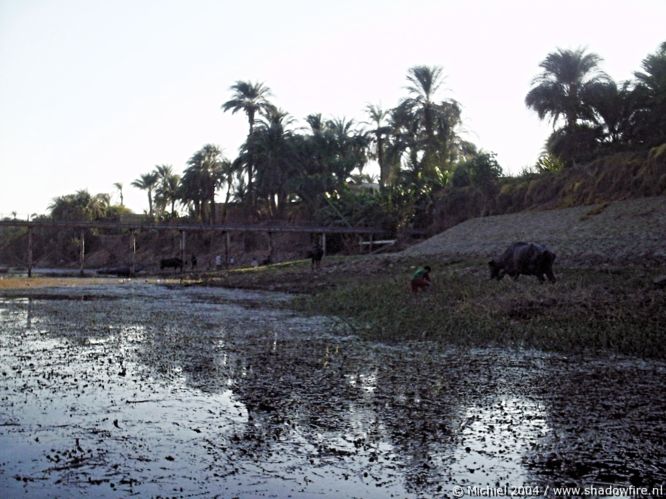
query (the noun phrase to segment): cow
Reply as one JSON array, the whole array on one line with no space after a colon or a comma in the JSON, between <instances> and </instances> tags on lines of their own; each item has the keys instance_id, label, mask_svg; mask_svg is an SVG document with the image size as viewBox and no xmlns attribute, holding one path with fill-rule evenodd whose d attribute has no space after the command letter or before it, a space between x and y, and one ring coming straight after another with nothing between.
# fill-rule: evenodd
<instances>
[{"instance_id":1,"label":"cow","mask_svg":"<svg viewBox=\"0 0 666 499\"><path fill-rule=\"evenodd\" d=\"M180 268L182 273L183 267L183 259L176 257L174 258L169 258L160 260L160 270L167 268L172 268L176 269Z\"/></svg>"},{"instance_id":2,"label":"cow","mask_svg":"<svg viewBox=\"0 0 666 499\"><path fill-rule=\"evenodd\" d=\"M556 255L544 246L536 243L516 242L511 244L501 256L496 260L492 260L488 262L490 270L490 278L500 280L506 274L517 280L520 274L529 275L535 275L540 282L545 282L544 273L550 282L555 282L556 280L552 270L552 265L556 257Z\"/></svg>"},{"instance_id":3,"label":"cow","mask_svg":"<svg viewBox=\"0 0 666 499\"><path fill-rule=\"evenodd\" d=\"M320 269L321 261L323 257L324 253L323 249L319 243L316 243L312 248L307 254L307 258L311 258L311 270Z\"/></svg>"}]
</instances>

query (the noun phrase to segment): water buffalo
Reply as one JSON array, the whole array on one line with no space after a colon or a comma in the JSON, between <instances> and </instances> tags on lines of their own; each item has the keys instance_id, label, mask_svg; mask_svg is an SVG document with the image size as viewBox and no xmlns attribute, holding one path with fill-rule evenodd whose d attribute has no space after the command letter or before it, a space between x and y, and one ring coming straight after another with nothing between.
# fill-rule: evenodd
<instances>
[{"instance_id":1,"label":"water buffalo","mask_svg":"<svg viewBox=\"0 0 666 499\"><path fill-rule=\"evenodd\" d=\"M169 258L160 260L160 270L167 268L172 268L176 269L180 268L181 272L183 269L183 259L176 257L174 258Z\"/></svg>"},{"instance_id":2,"label":"water buffalo","mask_svg":"<svg viewBox=\"0 0 666 499\"><path fill-rule=\"evenodd\" d=\"M512 276L516 281L520 274L529 275L535 275L540 282L544 282L544 273L550 282L555 282L556 280L552 270L552 265L556 257L556 255L542 245L534 243L516 242L509 246L499 259L488 262L490 269L490 278L499 280L506 274Z\"/></svg>"},{"instance_id":3,"label":"water buffalo","mask_svg":"<svg viewBox=\"0 0 666 499\"><path fill-rule=\"evenodd\" d=\"M319 269L324 253L323 248L319 244L315 244L312 248L307 254L307 258L311 258L311 270Z\"/></svg>"}]
</instances>

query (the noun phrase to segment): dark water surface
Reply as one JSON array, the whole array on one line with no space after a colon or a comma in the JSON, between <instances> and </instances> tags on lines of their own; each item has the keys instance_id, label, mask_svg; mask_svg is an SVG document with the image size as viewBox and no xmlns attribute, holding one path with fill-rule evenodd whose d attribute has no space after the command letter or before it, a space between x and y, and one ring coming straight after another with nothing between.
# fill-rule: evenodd
<instances>
[{"instance_id":1,"label":"dark water surface","mask_svg":"<svg viewBox=\"0 0 666 499\"><path fill-rule=\"evenodd\" d=\"M352 335L336 319L302 316L264 304L289 299L284 295L200 288L175 289L133 283L86 288L55 288L21 292L22 296L0 297L0 497L150 496L293 497L449 497L457 486L527 486L541 489L558 485L654 487L666 483L666 364L618 357L573 357L539 352L490 349L461 350L424 343L390 345L364 341Z\"/></svg>"}]
</instances>

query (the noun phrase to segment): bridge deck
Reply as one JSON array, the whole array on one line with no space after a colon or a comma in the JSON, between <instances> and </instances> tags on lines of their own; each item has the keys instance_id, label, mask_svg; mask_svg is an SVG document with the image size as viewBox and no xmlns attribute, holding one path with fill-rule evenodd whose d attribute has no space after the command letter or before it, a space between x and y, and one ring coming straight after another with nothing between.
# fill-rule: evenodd
<instances>
[{"instance_id":1,"label":"bridge deck","mask_svg":"<svg viewBox=\"0 0 666 499\"><path fill-rule=\"evenodd\" d=\"M160 231L167 230L206 232L210 231L225 232L265 232L278 233L282 232L295 233L350 234L377 235L388 233L384 229L373 227L346 227L291 225L281 224L270 225L258 224L183 224L135 223L121 222L47 221L0 220L0 227L52 228L69 228L84 229L88 228L142 231L156 230Z\"/></svg>"}]
</instances>

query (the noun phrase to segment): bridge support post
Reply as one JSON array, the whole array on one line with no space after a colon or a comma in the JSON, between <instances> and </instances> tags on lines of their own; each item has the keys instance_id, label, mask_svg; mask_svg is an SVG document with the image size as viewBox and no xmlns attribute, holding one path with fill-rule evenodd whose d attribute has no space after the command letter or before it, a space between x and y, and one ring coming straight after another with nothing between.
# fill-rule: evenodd
<instances>
[{"instance_id":1,"label":"bridge support post","mask_svg":"<svg viewBox=\"0 0 666 499\"><path fill-rule=\"evenodd\" d=\"M181 239L180 243L181 257L182 265L181 269L181 273L182 273L185 267L186 263L186 232L185 230L181 230Z\"/></svg>"},{"instance_id":2,"label":"bridge support post","mask_svg":"<svg viewBox=\"0 0 666 499\"><path fill-rule=\"evenodd\" d=\"M85 233L84 229L81 229L80 234L80 244L79 267L79 275L82 276L84 275L85 247Z\"/></svg>"},{"instance_id":3,"label":"bridge support post","mask_svg":"<svg viewBox=\"0 0 666 499\"><path fill-rule=\"evenodd\" d=\"M33 236L32 227L28 227L28 239L27 252L28 278L32 277L33 255Z\"/></svg>"},{"instance_id":4,"label":"bridge support post","mask_svg":"<svg viewBox=\"0 0 666 499\"><path fill-rule=\"evenodd\" d=\"M225 237L225 247L224 245L225 253L225 266L228 271L229 267L229 258L230 238L230 231L229 233L228 231L224 233Z\"/></svg>"},{"instance_id":5,"label":"bridge support post","mask_svg":"<svg viewBox=\"0 0 666 499\"><path fill-rule=\"evenodd\" d=\"M272 232L268 231L267 233L268 239L268 258L270 263L272 263L273 251L273 243Z\"/></svg>"},{"instance_id":6,"label":"bridge support post","mask_svg":"<svg viewBox=\"0 0 666 499\"><path fill-rule=\"evenodd\" d=\"M136 234L134 229L131 229L130 232L129 246L130 253L130 257L129 276L134 278L135 272L135 268L136 246Z\"/></svg>"}]
</instances>

